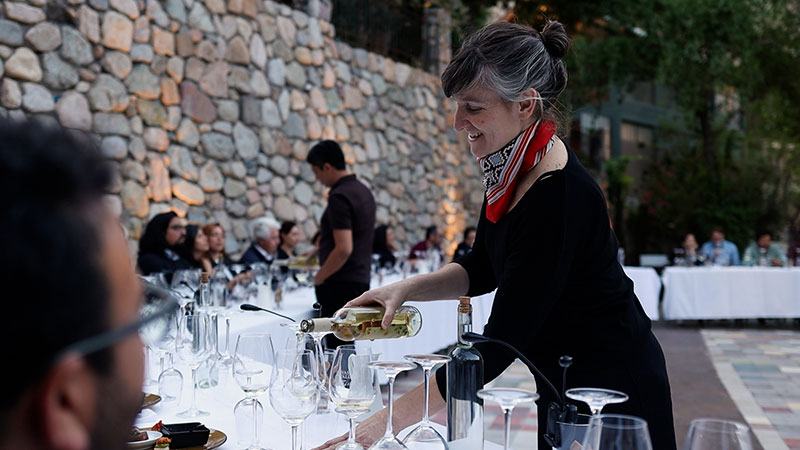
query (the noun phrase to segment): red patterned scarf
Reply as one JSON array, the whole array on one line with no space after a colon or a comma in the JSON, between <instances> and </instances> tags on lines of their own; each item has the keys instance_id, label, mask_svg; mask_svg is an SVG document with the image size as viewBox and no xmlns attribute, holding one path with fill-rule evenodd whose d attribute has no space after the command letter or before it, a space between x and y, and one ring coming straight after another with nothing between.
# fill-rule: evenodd
<instances>
[{"instance_id":1,"label":"red patterned scarf","mask_svg":"<svg viewBox=\"0 0 800 450\"><path fill-rule=\"evenodd\" d=\"M526 173L537 165L552 147L555 140L555 125L551 122L540 120L529 127L501 149L484 157L478 158L478 162L484 171L484 185L486 189L487 204L486 213L488 219L495 223L506 214L512 200L519 175Z\"/></svg>"}]
</instances>

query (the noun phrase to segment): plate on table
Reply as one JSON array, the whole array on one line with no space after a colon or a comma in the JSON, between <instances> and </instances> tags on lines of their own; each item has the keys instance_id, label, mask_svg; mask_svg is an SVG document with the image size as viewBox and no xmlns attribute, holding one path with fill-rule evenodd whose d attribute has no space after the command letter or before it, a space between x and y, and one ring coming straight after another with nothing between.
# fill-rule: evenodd
<instances>
[{"instance_id":1,"label":"plate on table","mask_svg":"<svg viewBox=\"0 0 800 450\"><path fill-rule=\"evenodd\" d=\"M147 439L140 441L131 441L127 442L127 448L132 450L137 449L147 449L152 448L155 444L157 439L161 438L163 434L157 431L147 430L140 430L143 432L147 433Z\"/></svg>"},{"instance_id":2,"label":"plate on table","mask_svg":"<svg viewBox=\"0 0 800 450\"><path fill-rule=\"evenodd\" d=\"M142 407L142 409L148 408L160 402L162 398L158 395L145 393L144 396Z\"/></svg>"},{"instance_id":3,"label":"plate on table","mask_svg":"<svg viewBox=\"0 0 800 450\"><path fill-rule=\"evenodd\" d=\"M210 429L208 440L206 444L202 446L185 447L180 450L210 450L219 447L224 444L227 440L226 434L219 430L214 429Z\"/></svg>"}]
</instances>

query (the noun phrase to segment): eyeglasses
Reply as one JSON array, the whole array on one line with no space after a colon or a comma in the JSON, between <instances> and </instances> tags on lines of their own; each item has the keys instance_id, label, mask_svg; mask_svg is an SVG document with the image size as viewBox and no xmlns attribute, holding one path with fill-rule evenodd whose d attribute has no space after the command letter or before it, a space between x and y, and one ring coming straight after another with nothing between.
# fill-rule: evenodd
<instances>
[{"instance_id":1,"label":"eyeglasses","mask_svg":"<svg viewBox=\"0 0 800 450\"><path fill-rule=\"evenodd\" d=\"M173 225L168 227L169 229L177 231L183 230L187 229L185 225Z\"/></svg>"},{"instance_id":2,"label":"eyeglasses","mask_svg":"<svg viewBox=\"0 0 800 450\"><path fill-rule=\"evenodd\" d=\"M59 356L75 353L86 356L113 345L138 330L142 339L146 345L153 345L165 336L169 328L172 316L179 307L179 302L169 291L155 286L143 280L143 303L140 309L140 318L126 325L83 339L68 346L59 352Z\"/></svg>"}]
</instances>

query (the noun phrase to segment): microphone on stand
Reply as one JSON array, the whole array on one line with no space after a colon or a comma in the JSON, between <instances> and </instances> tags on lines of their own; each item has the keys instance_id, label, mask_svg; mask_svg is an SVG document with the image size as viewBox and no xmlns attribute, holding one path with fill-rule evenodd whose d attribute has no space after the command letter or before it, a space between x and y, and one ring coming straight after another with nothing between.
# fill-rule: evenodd
<instances>
[{"instance_id":1,"label":"microphone on stand","mask_svg":"<svg viewBox=\"0 0 800 450\"><path fill-rule=\"evenodd\" d=\"M296 320L288 316L283 315L278 313L252 304L245 303L240 306L240 310L249 311L263 311L277 316L288 320L292 322L297 322Z\"/></svg>"},{"instance_id":2,"label":"microphone on stand","mask_svg":"<svg viewBox=\"0 0 800 450\"><path fill-rule=\"evenodd\" d=\"M563 391L566 385L566 370L572 363L572 358L565 355L560 358L559 364L564 370L562 380L562 393L560 393L543 373L523 354L513 346L501 340L490 338L474 332L463 333L463 338L470 342L487 342L497 344L507 348L521 360L537 378L543 380L548 389L551 390L558 402L551 402L548 407L547 418L547 428L544 438L547 443L553 447L558 448L561 444L561 433L558 423L576 423L578 414L576 405L566 402L566 398Z\"/></svg>"}]
</instances>

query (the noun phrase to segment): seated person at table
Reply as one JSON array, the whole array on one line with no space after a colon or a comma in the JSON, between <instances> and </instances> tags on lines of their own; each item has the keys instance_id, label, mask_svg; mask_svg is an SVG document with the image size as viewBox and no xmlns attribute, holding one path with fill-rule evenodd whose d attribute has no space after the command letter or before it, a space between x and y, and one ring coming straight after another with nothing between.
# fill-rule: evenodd
<instances>
[{"instance_id":1,"label":"seated person at table","mask_svg":"<svg viewBox=\"0 0 800 450\"><path fill-rule=\"evenodd\" d=\"M373 258L377 255L379 267L392 268L396 262L396 258L393 252L397 249L394 244L392 230L386 225L380 225L374 230L373 248L372 250Z\"/></svg>"},{"instance_id":2,"label":"seated person at table","mask_svg":"<svg viewBox=\"0 0 800 450\"><path fill-rule=\"evenodd\" d=\"M186 228L186 235L184 243L180 249L182 255L192 266L210 274L212 270L212 265L210 260L207 256L209 245L208 239L201 228L197 225L188 225Z\"/></svg>"},{"instance_id":3,"label":"seated person at table","mask_svg":"<svg viewBox=\"0 0 800 450\"><path fill-rule=\"evenodd\" d=\"M732 242L725 240L724 230L721 227L717 226L712 229L710 239L702 245L700 252L705 261L706 265L725 266L736 266L740 265L740 261L738 247Z\"/></svg>"},{"instance_id":4,"label":"seated person at table","mask_svg":"<svg viewBox=\"0 0 800 450\"><path fill-rule=\"evenodd\" d=\"M159 273L171 274L177 270L192 269L191 264L180 256L179 250L185 241L186 231L185 219L179 217L173 212L166 212L154 216L147 225L140 241L137 261L140 272L144 275Z\"/></svg>"},{"instance_id":5,"label":"seated person at table","mask_svg":"<svg viewBox=\"0 0 800 450\"><path fill-rule=\"evenodd\" d=\"M469 253L473 246L476 234L476 227L467 227L464 231L463 240L457 247L454 253L454 260Z\"/></svg>"},{"instance_id":6,"label":"seated person at table","mask_svg":"<svg viewBox=\"0 0 800 450\"><path fill-rule=\"evenodd\" d=\"M0 408L0 449L124 449L135 417L142 405L143 346L135 327L114 339L102 340L103 334L138 320L141 290L130 260L122 226L103 200L111 190L112 176L109 164L90 138L33 122L15 122L0 118L0 190L10 194L0 205L0 230L4 236L13 236L3 247L14 258L2 258L0 269L6 282L5 322L0 337L5 344L3 382L6 387ZM96 338L102 338L96 347L87 349L87 343Z\"/></svg>"},{"instance_id":7,"label":"seated person at table","mask_svg":"<svg viewBox=\"0 0 800 450\"><path fill-rule=\"evenodd\" d=\"M772 234L768 231L759 231L756 236L756 242L751 243L745 250L742 260L742 264L746 266L764 266L781 267L786 266L787 262L785 256L779 247L775 244L771 242Z\"/></svg>"},{"instance_id":8,"label":"seated person at table","mask_svg":"<svg viewBox=\"0 0 800 450\"><path fill-rule=\"evenodd\" d=\"M245 252L240 259L240 264L245 264L250 265L258 263L265 263L269 265L276 258L279 244L279 233L280 225L276 220L269 217L262 217L252 221L250 226L253 243Z\"/></svg>"},{"instance_id":9,"label":"seated person at table","mask_svg":"<svg viewBox=\"0 0 800 450\"><path fill-rule=\"evenodd\" d=\"M283 260L296 257L294 250L298 243L305 238L303 232L295 222L291 221L285 221L281 226L279 233L279 245L277 255L278 259Z\"/></svg>"},{"instance_id":10,"label":"seated person at table","mask_svg":"<svg viewBox=\"0 0 800 450\"><path fill-rule=\"evenodd\" d=\"M221 264L226 265L232 264L233 262L225 252L225 229L218 223L213 223L205 225L202 229L208 239L208 244L209 248L207 254L207 258L210 260L212 267L216 267Z\"/></svg>"},{"instance_id":11,"label":"seated person at table","mask_svg":"<svg viewBox=\"0 0 800 450\"><path fill-rule=\"evenodd\" d=\"M694 233L687 233L682 242L680 247L673 249L672 261L673 265L680 266L689 266L687 267L702 265L704 262L704 258L702 254L698 252L698 245Z\"/></svg>"},{"instance_id":12,"label":"seated person at table","mask_svg":"<svg viewBox=\"0 0 800 450\"><path fill-rule=\"evenodd\" d=\"M436 226L431 226L426 229L425 240L419 242L413 246L409 254L408 259L412 260L425 258L429 251L435 251L439 253L440 257L443 256L441 245L443 237Z\"/></svg>"}]
</instances>

